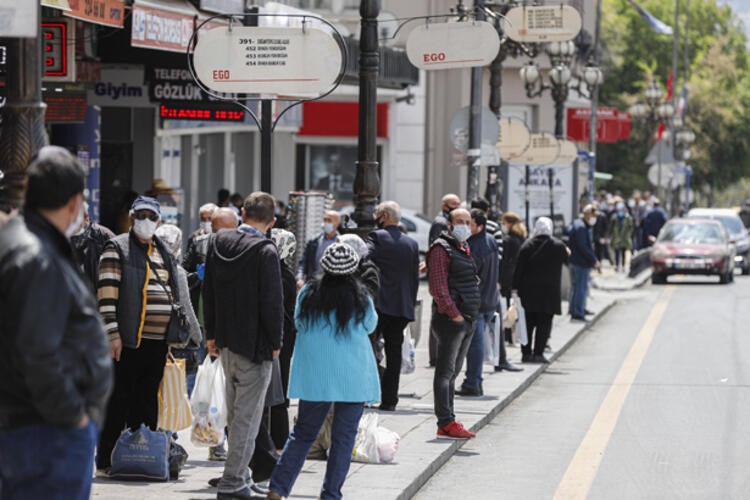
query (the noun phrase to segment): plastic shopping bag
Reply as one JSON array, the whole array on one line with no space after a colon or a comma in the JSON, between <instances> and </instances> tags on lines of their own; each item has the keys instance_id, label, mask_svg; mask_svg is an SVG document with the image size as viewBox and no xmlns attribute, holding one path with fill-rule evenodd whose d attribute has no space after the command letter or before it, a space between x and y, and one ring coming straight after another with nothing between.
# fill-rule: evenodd
<instances>
[{"instance_id":1,"label":"plastic shopping bag","mask_svg":"<svg viewBox=\"0 0 750 500\"><path fill-rule=\"evenodd\" d=\"M379 463L392 463L399 448L400 436L395 432L381 426L376 428L376 440L378 453Z\"/></svg>"},{"instance_id":2,"label":"plastic shopping bag","mask_svg":"<svg viewBox=\"0 0 750 500\"><path fill-rule=\"evenodd\" d=\"M409 374L414 372L416 368L415 355L414 343L410 333L409 326L404 331L404 340L402 344L401 367L401 374Z\"/></svg>"},{"instance_id":3,"label":"plastic shopping bag","mask_svg":"<svg viewBox=\"0 0 750 500\"><path fill-rule=\"evenodd\" d=\"M192 417L189 399L187 393L185 359L175 359L170 352L167 358L161 383L158 391L159 407L158 428L177 432L190 427L192 422Z\"/></svg>"},{"instance_id":4,"label":"plastic shopping bag","mask_svg":"<svg viewBox=\"0 0 750 500\"><path fill-rule=\"evenodd\" d=\"M226 407L225 378L222 365L218 358L212 361L209 355L198 369L194 388L190 403L194 418L191 433L191 442L197 446L210 447L217 446L223 443L227 412Z\"/></svg>"},{"instance_id":5,"label":"plastic shopping bag","mask_svg":"<svg viewBox=\"0 0 750 500\"><path fill-rule=\"evenodd\" d=\"M518 315L518 320L515 328L518 341L522 346L528 345L527 325L526 327L525 311L522 305L520 298L515 294L513 294L512 299Z\"/></svg>"},{"instance_id":6,"label":"plastic shopping bag","mask_svg":"<svg viewBox=\"0 0 750 500\"><path fill-rule=\"evenodd\" d=\"M366 463L379 463L379 459L376 432L378 425L378 414L373 412L363 414L360 420L359 424L354 448L352 452L352 461Z\"/></svg>"},{"instance_id":7,"label":"plastic shopping bag","mask_svg":"<svg viewBox=\"0 0 750 500\"><path fill-rule=\"evenodd\" d=\"M499 366L500 348L501 315L496 312L491 323L488 324L484 332L484 362L492 366Z\"/></svg>"}]
</instances>

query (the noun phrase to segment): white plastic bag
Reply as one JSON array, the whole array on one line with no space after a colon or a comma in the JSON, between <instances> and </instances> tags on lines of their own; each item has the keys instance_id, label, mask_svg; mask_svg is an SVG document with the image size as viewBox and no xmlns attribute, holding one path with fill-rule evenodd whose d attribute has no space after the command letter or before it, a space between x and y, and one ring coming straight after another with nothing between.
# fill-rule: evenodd
<instances>
[{"instance_id":1,"label":"white plastic bag","mask_svg":"<svg viewBox=\"0 0 750 500\"><path fill-rule=\"evenodd\" d=\"M360 420L359 424L354 448L352 452L352 461L366 463L379 463L379 459L376 432L378 425L378 414L373 412L363 414Z\"/></svg>"},{"instance_id":2,"label":"white plastic bag","mask_svg":"<svg viewBox=\"0 0 750 500\"><path fill-rule=\"evenodd\" d=\"M410 374L414 372L416 367L414 343L411 336L409 326L404 331L404 340L402 344L401 367L401 374Z\"/></svg>"},{"instance_id":3,"label":"white plastic bag","mask_svg":"<svg viewBox=\"0 0 750 500\"><path fill-rule=\"evenodd\" d=\"M487 325L483 333L484 337L484 362L492 366L496 366L499 365L500 350L500 334L502 323L500 314L496 312L491 323Z\"/></svg>"},{"instance_id":4,"label":"white plastic bag","mask_svg":"<svg viewBox=\"0 0 750 500\"><path fill-rule=\"evenodd\" d=\"M191 409L194 416L191 432L191 441L195 446L211 447L221 445L224 441L224 431L227 421L225 375L219 358L212 361L210 356L207 357L198 369L194 389L190 401Z\"/></svg>"},{"instance_id":5,"label":"white plastic bag","mask_svg":"<svg viewBox=\"0 0 750 500\"><path fill-rule=\"evenodd\" d=\"M389 463L393 462L395 455L399 448L400 436L395 432L381 426L376 428L376 438L379 462L380 463Z\"/></svg>"},{"instance_id":6,"label":"white plastic bag","mask_svg":"<svg viewBox=\"0 0 750 500\"><path fill-rule=\"evenodd\" d=\"M523 346L528 345L528 339L526 321L525 315L525 311L522 305L520 298L514 293L512 297L513 305L515 305L518 315L518 319L515 328L517 338L519 343Z\"/></svg>"}]
</instances>

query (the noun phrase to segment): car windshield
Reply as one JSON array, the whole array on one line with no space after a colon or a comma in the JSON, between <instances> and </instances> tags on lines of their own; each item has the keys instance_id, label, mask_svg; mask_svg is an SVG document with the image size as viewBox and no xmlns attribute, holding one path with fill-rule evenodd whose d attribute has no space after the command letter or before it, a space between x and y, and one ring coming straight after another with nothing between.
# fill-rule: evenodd
<instances>
[{"instance_id":1,"label":"car windshield","mask_svg":"<svg viewBox=\"0 0 750 500\"><path fill-rule=\"evenodd\" d=\"M739 217L720 216L715 218L720 221L729 234L734 235L738 235L742 233L744 229L744 227Z\"/></svg>"},{"instance_id":2,"label":"car windshield","mask_svg":"<svg viewBox=\"0 0 750 500\"><path fill-rule=\"evenodd\" d=\"M659 236L658 240L662 242L667 242L693 244L717 244L725 242L720 228L714 224L708 223L704 224L690 223L672 223L665 226Z\"/></svg>"}]
</instances>

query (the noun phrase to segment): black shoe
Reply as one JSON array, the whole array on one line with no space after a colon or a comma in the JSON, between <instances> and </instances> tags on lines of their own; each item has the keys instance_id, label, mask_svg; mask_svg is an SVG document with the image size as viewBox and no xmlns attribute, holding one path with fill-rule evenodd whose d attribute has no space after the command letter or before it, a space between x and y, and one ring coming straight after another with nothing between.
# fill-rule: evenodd
<instances>
[{"instance_id":1,"label":"black shoe","mask_svg":"<svg viewBox=\"0 0 750 500\"><path fill-rule=\"evenodd\" d=\"M585 316L594 315L595 313L591 311L587 310L585 310L584 313Z\"/></svg>"},{"instance_id":2,"label":"black shoe","mask_svg":"<svg viewBox=\"0 0 750 500\"><path fill-rule=\"evenodd\" d=\"M587 321L585 317L581 316L572 316L571 314L571 320L578 321L582 321L586 322Z\"/></svg>"},{"instance_id":3,"label":"black shoe","mask_svg":"<svg viewBox=\"0 0 750 500\"><path fill-rule=\"evenodd\" d=\"M516 372L523 371L523 368L519 367L508 361L506 361L499 366L503 370L511 372Z\"/></svg>"},{"instance_id":4,"label":"black shoe","mask_svg":"<svg viewBox=\"0 0 750 500\"><path fill-rule=\"evenodd\" d=\"M532 356L531 362L537 364L548 364L549 360L543 355L539 354Z\"/></svg>"},{"instance_id":5,"label":"black shoe","mask_svg":"<svg viewBox=\"0 0 750 500\"><path fill-rule=\"evenodd\" d=\"M522 363L528 363L532 362L532 357L534 357L530 354L522 354Z\"/></svg>"},{"instance_id":6,"label":"black shoe","mask_svg":"<svg viewBox=\"0 0 750 500\"><path fill-rule=\"evenodd\" d=\"M475 397L482 396L483 394L481 389L470 389L463 387L459 388L461 389L455 390L454 394L456 395L463 396Z\"/></svg>"},{"instance_id":7,"label":"black shoe","mask_svg":"<svg viewBox=\"0 0 750 500\"><path fill-rule=\"evenodd\" d=\"M380 411L392 412L395 411L396 407L395 405L388 405L380 404L376 409Z\"/></svg>"},{"instance_id":8,"label":"black shoe","mask_svg":"<svg viewBox=\"0 0 750 500\"><path fill-rule=\"evenodd\" d=\"M208 484L212 487L218 487L218 485L221 479L221 477L217 477L215 478L209 479Z\"/></svg>"},{"instance_id":9,"label":"black shoe","mask_svg":"<svg viewBox=\"0 0 750 500\"><path fill-rule=\"evenodd\" d=\"M225 492L217 492L217 500L234 500L238 499L245 500L257 500L257 497L250 488L246 486L242 489L231 493Z\"/></svg>"}]
</instances>

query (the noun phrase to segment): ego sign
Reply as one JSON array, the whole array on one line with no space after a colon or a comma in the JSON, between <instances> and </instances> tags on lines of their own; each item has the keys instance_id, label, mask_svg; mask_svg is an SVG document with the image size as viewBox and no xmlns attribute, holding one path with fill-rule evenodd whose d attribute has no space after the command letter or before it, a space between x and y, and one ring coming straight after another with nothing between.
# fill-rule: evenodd
<instances>
[{"instance_id":1,"label":"ego sign","mask_svg":"<svg viewBox=\"0 0 750 500\"><path fill-rule=\"evenodd\" d=\"M230 71L228 70L213 70L212 74L213 78L214 81L218 81L229 80L230 78Z\"/></svg>"},{"instance_id":2,"label":"ego sign","mask_svg":"<svg viewBox=\"0 0 750 500\"><path fill-rule=\"evenodd\" d=\"M418 68L426 70L444 70L456 68L480 67L488 65L497 56L500 46L500 39L497 31L493 25L484 21L474 22L455 22L433 23L417 26L412 30L406 42L406 52L410 62Z\"/></svg>"},{"instance_id":3,"label":"ego sign","mask_svg":"<svg viewBox=\"0 0 750 500\"><path fill-rule=\"evenodd\" d=\"M423 54L423 62L427 63L434 62L440 62L445 61L446 57L446 55L443 51L439 53L427 53Z\"/></svg>"}]
</instances>

